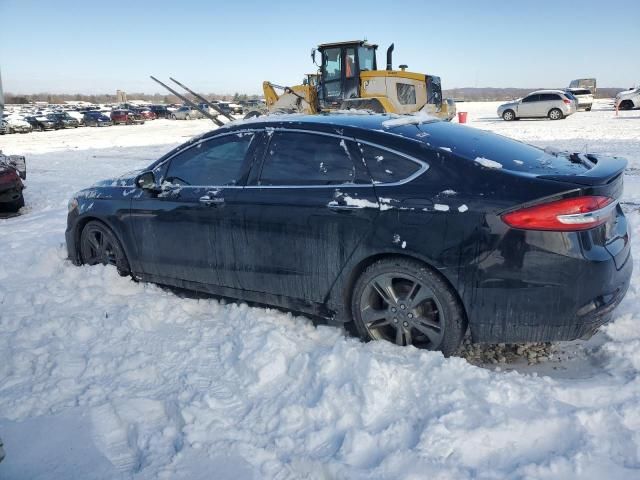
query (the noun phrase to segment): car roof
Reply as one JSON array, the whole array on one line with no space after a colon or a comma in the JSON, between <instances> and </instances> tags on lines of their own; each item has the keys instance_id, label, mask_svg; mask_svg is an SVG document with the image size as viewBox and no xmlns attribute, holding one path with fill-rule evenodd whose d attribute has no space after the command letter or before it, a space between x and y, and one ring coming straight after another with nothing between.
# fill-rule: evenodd
<instances>
[{"instance_id":1,"label":"car roof","mask_svg":"<svg viewBox=\"0 0 640 480\"><path fill-rule=\"evenodd\" d=\"M556 89L544 89L542 90L537 90L530 93L528 95L534 94L549 93L557 93L561 94L565 93L564 91Z\"/></svg>"},{"instance_id":2,"label":"car roof","mask_svg":"<svg viewBox=\"0 0 640 480\"><path fill-rule=\"evenodd\" d=\"M236 121L204 134L202 138L237 130L271 128L296 129L349 136L363 136L370 137L374 135L379 139L383 138L385 134L395 138L402 137L408 140L428 145L430 141L435 139L432 135L439 136L442 131L442 137L448 137L458 128L473 132L477 130L446 122L424 115L371 114L364 112L359 113L329 113L312 115L304 114L274 114Z\"/></svg>"}]
</instances>

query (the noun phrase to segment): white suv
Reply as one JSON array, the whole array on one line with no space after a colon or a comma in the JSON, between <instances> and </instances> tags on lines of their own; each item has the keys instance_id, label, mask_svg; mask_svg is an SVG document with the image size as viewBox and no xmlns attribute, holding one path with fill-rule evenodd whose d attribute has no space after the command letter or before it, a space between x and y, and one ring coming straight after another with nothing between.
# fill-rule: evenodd
<instances>
[{"instance_id":1,"label":"white suv","mask_svg":"<svg viewBox=\"0 0 640 480\"><path fill-rule=\"evenodd\" d=\"M570 93L577 98L578 102L578 109L584 109L587 111L591 111L594 98L592 93L590 89L583 88L568 88L564 90Z\"/></svg>"},{"instance_id":2,"label":"white suv","mask_svg":"<svg viewBox=\"0 0 640 480\"><path fill-rule=\"evenodd\" d=\"M640 87L638 87L633 89L620 92L616 95L615 100L615 104L618 109L623 110L629 110L640 107Z\"/></svg>"},{"instance_id":3,"label":"white suv","mask_svg":"<svg viewBox=\"0 0 640 480\"><path fill-rule=\"evenodd\" d=\"M566 93L560 90L540 90L531 93L521 99L506 103L498 107L497 114L506 121L517 120L521 118L543 118L547 117L552 120L560 120L576 112L577 108L577 101L568 97Z\"/></svg>"}]
</instances>

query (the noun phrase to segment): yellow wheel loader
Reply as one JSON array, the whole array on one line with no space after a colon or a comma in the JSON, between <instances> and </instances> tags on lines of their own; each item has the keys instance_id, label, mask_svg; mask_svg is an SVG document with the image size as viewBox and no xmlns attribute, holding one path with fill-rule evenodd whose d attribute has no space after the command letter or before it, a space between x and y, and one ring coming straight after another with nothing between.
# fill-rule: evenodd
<instances>
[{"instance_id":1,"label":"yellow wheel loader","mask_svg":"<svg viewBox=\"0 0 640 480\"><path fill-rule=\"evenodd\" d=\"M381 113L409 114L422 111L445 120L451 120L455 114L455 103L443 101L440 77L433 75L409 72L406 65L400 65L400 70L393 70L392 63L393 43L387 51L386 70L378 70L376 56L377 45L371 44L364 41L349 41L345 42L322 44L312 51L312 59L319 68L318 73L306 75L303 84L289 87L277 85L267 81L262 84L268 113L303 113L312 114L338 110L360 109ZM253 110L246 117L259 115L261 113ZM320 64L317 63L317 51L320 55Z\"/></svg>"}]
</instances>

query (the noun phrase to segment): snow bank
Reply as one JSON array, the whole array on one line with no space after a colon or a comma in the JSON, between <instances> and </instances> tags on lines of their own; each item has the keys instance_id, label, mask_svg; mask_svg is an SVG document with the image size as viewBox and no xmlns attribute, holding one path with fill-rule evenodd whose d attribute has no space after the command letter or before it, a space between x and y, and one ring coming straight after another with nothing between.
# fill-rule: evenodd
<instances>
[{"instance_id":1,"label":"snow bank","mask_svg":"<svg viewBox=\"0 0 640 480\"><path fill-rule=\"evenodd\" d=\"M639 181L630 168L623 204L632 230L635 265L633 283L614 319L579 357L580 366L569 373L561 362L532 367L474 367L462 359L381 343L362 343L331 327L315 327L310 320L270 309L253 308L175 292L118 276L112 267L75 267L65 258L64 235L67 200L72 192L97 180L142 167L194 132L196 122L179 122L170 130L149 128L146 147L123 127L62 132L2 137L2 148L11 154L30 150L26 211L20 216L0 221L0 431L8 456L0 466L0 478L203 478L270 479L328 478L377 479L443 478L634 479L640 467L640 250ZM559 122L502 122L496 126L523 124L513 131L528 142L550 123L557 132L581 123L586 135L610 124L610 114L594 110ZM608 129L597 145L595 135L566 143L587 141L612 152L640 133L640 122L634 128L624 126L615 139ZM492 105L466 104L471 116L496 116ZM640 160L637 149L628 157L633 166ZM409 239L398 239L400 245L412 245Z\"/></svg>"}]
</instances>

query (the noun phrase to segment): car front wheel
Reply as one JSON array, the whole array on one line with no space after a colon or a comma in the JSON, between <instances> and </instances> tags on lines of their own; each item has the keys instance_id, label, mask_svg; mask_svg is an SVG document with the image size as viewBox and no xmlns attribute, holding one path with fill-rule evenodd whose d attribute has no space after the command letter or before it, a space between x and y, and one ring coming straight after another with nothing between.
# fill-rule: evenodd
<instances>
[{"instance_id":1,"label":"car front wheel","mask_svg":"<svg viewBox=\"0 0 640 480\"><path fill-rule=\"evenodd\" d=\"M556 108L550 110L548 114L548 118L552 120L559 120L564 118L564 116L561 110Z\"/></svg>"},{"instance_id":2,"label":"car front wheel","mask_svg":"<svg viewBox=\"0 0 640 480\"><path fill-rule=\"evenodd\" d=\"M91 265L95 265L99 264L116 266L118 273L122 276L127 276L130 272L129 264L123 249L120 243L113 232L105 225L98 221L89 221L84 227L81 233L80 240L80 256L83 264Z\"/></svg>"},{"instance_id":3,"label":"car front wheel","mask_svg":"<svg viewBox=\"0 0 640 480\"><path fill-rule=\"evenodd\" d=\"M409 259L397 258L379 260L368 267L357 281L352 293L351 310L354 323L360 337L365 341L376 340L386 340L400 346L412 345L418 348L441 351L447 357L456 352L465 333L467 324L464 312L456 296L444 280L436 273L421 263Z\"/></svg>"},{"instance_id":4,"label":"car front wheel","mask_svg":"<svg viewBox=\"0 0 640 480\"><path fill-rule=\"evenodd\" d=\"M506 110L502 115L503 120L507 121L511 121L515 120L515 112L512 110Z\"/></svg>"}]
</instances>

